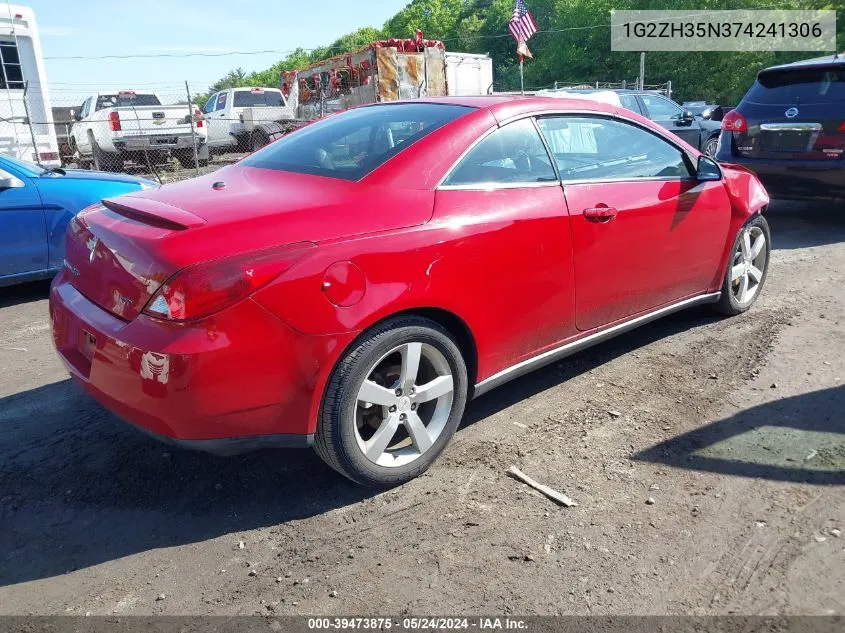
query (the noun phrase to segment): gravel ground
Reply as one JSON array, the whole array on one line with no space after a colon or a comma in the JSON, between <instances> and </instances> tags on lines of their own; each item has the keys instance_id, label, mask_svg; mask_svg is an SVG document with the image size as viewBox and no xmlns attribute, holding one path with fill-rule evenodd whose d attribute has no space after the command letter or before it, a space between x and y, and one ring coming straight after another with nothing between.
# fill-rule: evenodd
<instances>
[{"instance_id":1,"label":"gravel ground","mask_svg":"<svg viewBox=\"0 0 845 633\"><path fill-rule=\"evenodd\" d=\"M2 290L0 303L0 614L404 614L408 613L593 614L845 614L845 324L845 221L830 208L775 204L769 215L776 247L764 296L749 314L720 320L699 309L676 315L519 380L474 402L452 445L426 475L399 489L376 495L340 479L308 451L261 452L234 458L219 458L165 447L135 432L93 403L71 384L50 347L45 284ZM580 506L563 509L504 474L510 465L578 500Z\"/></svg>"}]
</instances>

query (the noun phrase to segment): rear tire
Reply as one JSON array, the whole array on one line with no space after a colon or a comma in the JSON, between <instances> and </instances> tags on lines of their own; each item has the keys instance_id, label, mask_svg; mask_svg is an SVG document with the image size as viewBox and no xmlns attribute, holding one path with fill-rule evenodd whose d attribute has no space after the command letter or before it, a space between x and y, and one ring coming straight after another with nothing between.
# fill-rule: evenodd
<instances>
[{"instance_id":1,"label":"rear tire","mask_svg":"<svg viewBox=\"0 0 845 633\"><path fill-rule=\"evenodd\" d=\"M172 152L182 168L189 169L193 169L197 163L199 167L204 167L208 165L208 159L199 158L196 164L195 163L193 150L187 149L189 150L177 150Z\"/></svg>"},{"instance_id":2,"label":"rear tire","mask_svg":"<svg viewBox=\"0 0 845 633\"><path fill-rule=\"evenodd\" d=\"M740 230L735 240L728 262L719 302L714 307L718 313L729 316L734 316L745 312L755 303L763 288L767 275L771 249L771 237L768 223L762 215L756 214Z\"/></svg>"},{"instance_id":3,"label":"rear tire","mask_svg":"<svg viewBox=\"0 0 845 633\"><path fill-rule=\"evenodd\" d=\"M269 137L266 133L261 130L255 130L251 136L251 144L250 151L254 152L266 146L270 141Z\"/></svg>"},{"instance_id":4,"label":"rear tire","mask_svg":"<svg viewBox=\"0 0 845 633\"><path fill-rule=\"evenodd\" d=\"M123 158L118 154L111 154L100 149L100 148L93 136L91 137L92 157L92 164L94 169L99 171L114 172L121 172L123 169Z\"/></svg>"},{"instance_id":5,"label":"rear tire","mask_svg":"<svg viewBox=\"0 0 845 633\"><path fill-rule=\"evenodd\" d=\"M386 488L400 485L422 474L440 454L455 432L462 417L467 400L468 382L465 362L457 345L448 333L436 323L419 317L409 316L390 319L366 332L344 355L334 370L325 391L315 439L315 450L326 463L344 476L364 486Z\"/></svg>"},{"instance_id":6,"label":"rear tire","mask_svg":"<svg viewBox=\"0 0 845 633\"><path fill-rule=\"evenodd\" d=\"M706 141L702 148L702 152L707 156L712 158L715 157L718 147L718 136L710 138Z\"/></svg>"}]
</instances>

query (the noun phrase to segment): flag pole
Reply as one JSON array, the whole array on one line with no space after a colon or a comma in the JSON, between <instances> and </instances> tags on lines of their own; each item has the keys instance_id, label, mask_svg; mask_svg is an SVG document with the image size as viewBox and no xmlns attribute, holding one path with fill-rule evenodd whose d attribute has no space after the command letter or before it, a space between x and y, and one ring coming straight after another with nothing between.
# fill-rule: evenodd
<instances>
[{"instance_id":1,"label":"flag pole","mask_svg":"<svg viewBox=\"0 0 845 633\"><path fill-rule=\"evenodd\" d=\"M524 89L524 56L520 53L520 76L521 94L523 95L525 94Z\"/></svg>"}]
</instances>

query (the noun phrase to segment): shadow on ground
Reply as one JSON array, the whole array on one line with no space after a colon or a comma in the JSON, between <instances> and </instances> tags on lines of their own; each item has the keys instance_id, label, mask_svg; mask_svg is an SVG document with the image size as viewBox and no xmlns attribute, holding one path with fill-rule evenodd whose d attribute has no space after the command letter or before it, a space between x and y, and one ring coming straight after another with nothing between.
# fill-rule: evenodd
<instances>
[{"instance_id":1,"label":"shadow on ground","mask_svg":"<svg viewBox=\"0 0 845 633\"><path fill-rule=\"evenodd\" d=\"M771 228L773 247L777 249L796 249L845 242L845 217L840 210L842 206L835 203L812 203L781 201L773 201L765 214Z\"/></svg>"},{"instance_id":2,"label":"shadow on ground","mask_svg":"<svg viewBox=\"0 0 845 633\"><path fill-rule=\"evenodd\" d=\"M147 550L190 543L321 514L356 502L374 494L333 473L310 450L264 451L226 458L169 447L143 435L97 406L70 379L0 399L0 522L4 545L0 550L0 586L63 574Z\"/></svg>"},{"instance_id":3,"label":"shadow on ground","mask_svg":"<svg viewBox=\"0 0 845 633\"><path fill-rule=\"evenodd\" d=\"M13 286L0 288L0 308L3 308L47 299L49 294L50 284L49 280L38 281L25 283Z\"/></svg>"},{"instance_id":4,"label":"shadow on ground","mask_svg":"<svg viewBox=\"0 0 845 633\"><path fill-rule=\"evenodd\" d=\"M636 460L665 464L679 468L731 475L780 481L830 485L845 485L845 385L774 401L742 411L730 417L666 441L635 455Z\"/></svg>"}]
</instances>

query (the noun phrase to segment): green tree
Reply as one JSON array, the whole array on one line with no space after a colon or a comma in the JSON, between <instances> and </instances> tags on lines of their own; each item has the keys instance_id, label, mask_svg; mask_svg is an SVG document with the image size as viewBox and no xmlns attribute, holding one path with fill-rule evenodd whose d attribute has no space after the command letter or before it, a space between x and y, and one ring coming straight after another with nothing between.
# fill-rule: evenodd
<instances>
[{"instance_id":1,"label":"green tree","mask_svg":"<svg viewBox=\"0 0 845 633\"><path fill-rule=\"evenodd\" d=\"M845 50L845 7L842 0L680 0L554 0L526 0L540 30L528 43L535 57L525 62L526 88L550 87L556 81L571 84L592 84L596 82L635 81L639 71L639 53L610 51L610 14L612 9L695 9L714 10L735 8L838 9L838 50ZM366 27L343 36L326 46L310 51L299 49L265 70L251 73L236 68L210 87L209 93L225 87L249 85L277 87L281 70L301 68L325 58L364 46L371 41L391 37L412 37L417 29L422 29L426 38L444 40L448 50L490 54L494 62L495 90L516 90L520 85L515 43L506 28L513 10L514 0L413 0L388 20L382 28ZM646 84L661 84L672 81L674 95L678 100L701 99L734 105L753 82L757 71L773 64L789 62L814 56L806 53L770 52L652 52L646 54Z\"/></svg>"}]
</instances>

